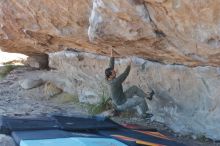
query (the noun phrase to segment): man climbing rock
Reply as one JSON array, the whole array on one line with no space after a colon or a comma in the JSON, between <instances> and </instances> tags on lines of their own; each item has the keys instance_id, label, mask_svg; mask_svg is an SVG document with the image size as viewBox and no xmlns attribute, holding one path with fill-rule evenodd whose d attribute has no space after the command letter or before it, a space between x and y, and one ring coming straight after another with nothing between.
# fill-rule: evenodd
<instances>
[{"instance_id":1,"label":"man climbing rock","mask_svg":"<svg viewBox=\"0 0 220 146\"><path fill-rule=\"evenodd\" d=\"M131 66L131 60L129 63L127 67L124 72L120 75L116 77L116 72L114 69L114 61L113 50L111 50L111 55L109 67L105 71L106 80L109 87L110 92L113 103L116 107L117 112L118 111L122 111L132 109L136 109L139 115L144 118L148 118L152 117L152 114L149 114L145 112L148 111L148 107L146 102L145 99L146 98L150 100L152 100L153 94L154 96L154 92L152 89L152 92L148 94L144 93L143 90L142 90L136 86L133 86L128 89L124 92L123 93L123 89L122 84L129 74Z\"/></svg>"}]
</instances>

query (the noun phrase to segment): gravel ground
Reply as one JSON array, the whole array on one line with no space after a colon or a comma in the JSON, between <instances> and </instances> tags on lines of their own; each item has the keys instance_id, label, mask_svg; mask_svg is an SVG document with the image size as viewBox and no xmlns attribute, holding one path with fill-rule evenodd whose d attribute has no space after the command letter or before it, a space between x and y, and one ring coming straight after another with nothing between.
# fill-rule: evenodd
<instances>
[{"instance_id":1,"label":"gravel ground","mask_svg":"<svg viewBox=\"0 0 220 146\"><path fill-rule=\"evenodd\" d=\"M85 108L83 108L74 102L65 102L67 103L55 102L58 100L53 100L46 98L43 93L43 88L42 86L33 89L27 90L22 89L19 84L18 81L27 77L40 75L43 71L35 70L31 68L25 67L19 67L9 73L3 80L0 80L0 115L19 116L19 117L24 116L37 116L35 115L47 116L53 114L76 115L88 114ZM220 146L220 143L216 143L206 138L194 139L190 136L183 136L179 133L175 133L165 125L161 123L154 121L126 116L127 115L118 116L111 118L115 121L119 123L129 123L142 125L148 128L153 128L165 133L170 136L175 138L178 141L187 145L188 146Z\"/></svg>"},{"instance_id":2,"label":"gravel ground","mask_svg":"<svg viewBox=\"0 0 220 146\"><path fill-rule=\"evenodd\" d=\"M30 68L24 67L19 67L11 72L7 77L2 80L0 80L0 114L3 115L17 116L40 115L46 115L56 113L62 113L67 115L76 114L84 114L88 113L84 110L82 109L78 110L79 106L74 104L74 102L69 102L64 104L60 103L53 102L53 100L48 100L45 96L43 92L43 86L42 86L28 90L23 90L19 84L19 81L27 77L34 76L36 76L40 74L45 71L34 70Z\"/></svg>"}]
</instances>

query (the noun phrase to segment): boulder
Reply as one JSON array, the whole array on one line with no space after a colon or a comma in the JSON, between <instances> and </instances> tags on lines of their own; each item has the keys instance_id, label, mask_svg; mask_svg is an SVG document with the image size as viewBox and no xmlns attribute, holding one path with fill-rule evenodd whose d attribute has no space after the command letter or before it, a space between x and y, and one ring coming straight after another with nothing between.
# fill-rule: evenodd
<instances>
[{"instance_id":1,"label":"boulder","mask_svg":"<svg viewBox=\"0 0 220 146\"><path fill-rule=\"evenodd\" d=\"M50 82L46 82L44 86L44 92L45 96L49 99L49 98L59 94L63 92L62 89L58 88L57 86Z\"/></svg>"},{"instance_id":2,"label":"boulder","mask_svg":"<svg viewBox=\"0 0 220 146\"><path fill-rule=\"evenodd\" d=\"M180 64L188 66L213 66L218 67L220 64L219 51L220 43L220 30L219 28L220 22L219 10L220 0L215 0L204 1L198 0L121 0L117 1L113 0L82 0L78 1L42 0L24 0L20 1L9 0L0 2L0 48L8 52L18 52L29 55L41 55L62 50L73 50L92 52L97 54L108 55L111 48L114 48L118 56L126 56L130 55L137 56L142 58L167 64Z\"/></svg>"},{"instance_id":3,"label":"boulder","mask_svg":"<svg viewBox=\"0 0 220 146\"><path fill-rule=\"evenodd\" d=\"M20 86L24 89L30 89L41 86L44 82L42 81L44 80L38 79L33 79L30 78L26 79L19 81Z\"/></svg>"},{"instance_id":4,"label":"boulder","mask_svg":"<svg viewBox=\"0 0 220 146\"><path fill-rule=\"evenodd\" d=\"M207 66L203 67L195 67L193 68L181 65L167 65L156 62L149 61L136 57L132 57L132 65L130 74L123 84L125 90L134 85L140 87L143 91L148 92L152 89L155 91L155 95L152 101L146 100L149 106L150 112L154 114L152 119L166 124L175 131L184 134L204 135L210 138L218 140L220 139L219 122L220 118L219 114L220 110L220 102L219 97L220 93L219 89L220 85L220 68ZM88 53L79 53L68 51L59 52L50 54L49 66L56 69L53 73L54 75L58 74L60 79L62 79L64 88L68 93L74 92L78 97L86 95L94 95L92 96L101 98L103 96L109 97L109 92L105 83L104 69L108 67L109 62L109 58L104 56L99 56ZM123 72L129 59L123 58L125 59L116 59L115 67L118 69L118 75ZM81 56L85 59L79 60L77 56ZM71 85L72 89L64 86Z\"/></svg>"}]
</instances>

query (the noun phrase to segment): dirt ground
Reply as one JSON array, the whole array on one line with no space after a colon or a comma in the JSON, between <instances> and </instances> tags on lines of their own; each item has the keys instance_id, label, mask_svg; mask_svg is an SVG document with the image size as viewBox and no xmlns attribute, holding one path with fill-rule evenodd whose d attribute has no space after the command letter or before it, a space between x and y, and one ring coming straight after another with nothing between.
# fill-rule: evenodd
<instances>
[{"instance_id":1,"label":"dirt ground","mask_svg":"<svg viewBox=\"0 0 220 146\"><path fill-rule=\"evenodd\" d=\"M54 98L46 98L43 92L43 86L42 86L28 90L22 89L19 83L20 80L26 78L26 77L37 76L46 71L47 70L37 70L27 67L18 67L9 73L4 79L0 80L0 115L19 116L48 116L54 114L73 115L77 115L88 114L87 110L75 102L75 100L71 100L61 101ZM205 138L201 138L197 139L190 136L182 136L181 134L173 132L170 128L163 124L158 122L145 119L141 119L136 117L130 117L122 114L121 116L112 117L113 120L119 123L129 123L142 125L146 127L151 129L153 128L163 132L170 136L175 137L178 141L187 145L188 146L220 146L220 143L216 143L211 140Z\"/></svg>"}]
</instances>

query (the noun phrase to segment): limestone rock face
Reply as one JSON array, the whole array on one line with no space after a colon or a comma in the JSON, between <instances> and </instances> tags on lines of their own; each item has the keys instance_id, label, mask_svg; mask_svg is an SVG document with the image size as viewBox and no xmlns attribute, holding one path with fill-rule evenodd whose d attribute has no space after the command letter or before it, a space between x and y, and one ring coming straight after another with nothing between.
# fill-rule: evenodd
<instances>
[{"instance_id":1,"label":"limestone rock face","mask_svg":"<svg viewBox=\"0 0 220 146\"><path fill-rule=\"evenodd\" d=\"M89 24L89 18L92 1L88 0L73 1L65 0L62 1L58 0L41 0L37 1L33 0L26 0L16 1L10 0L8 1L0 1L0 41L0 45L4 50L12 52L18 52L30 55L34 55L44 53L51 51L61 50L67 47L71 47L78 46L74 43L81 44L85 44L87 41L87 31Z\"/></svg>"},{"instance_id":2,"label":"limestone rock face","mask_svg":"<svg viewBox=\"0 0 220 146\"><path fill-rule=\"evenodd\" d=\"M220 93L219 86L220 88L220 68L210 67L198 67L192 68L181 65L165 65L149 61L135 57L132 58L133 61L131 71L128 77L123 84L125 90L133 85L135 85L147 92L153 89L155 92L155 96L152 101L147 101L150 110L154 115L153 119L167 124L174 130L186 134L204 135L214 139L220 139L220 127L219 123L220 117L219 113L220 111L220 101L219 97ZM68 51L64 51L50 54L50 67L57 69L48 73L53 75L50 80L54 80L54 84L62 85L62 88L67 92L80 96L84 96L85 92L97 97L101 97L103 93L107 96L109 95L105 82L104 71L108 66L110 58L87 53L79 53ZM128 59L117 59L115 66L119 73L122 73L126 67Z\"/></svg>"},{"instance_id":3,"label":"limestone rock face","mask_svg":"<svg viewBox=\"0 0 220 146\"><path fill-rule=\"evenodd\" d=\"M40 55L32 55L28 57L26 62L27 62L28 65L34 68L43 69L49 68L48 67L48 56L47 54L44 54Z\"/></svg>"},{"instance_id":4,"label":"limestone rock face","mask_svg":"<svg viewBox=\"0 0 220 146\"><path fill-rule=\"evenodd\" d=\"M124 0L117 1L113 0L83 0L77 1L61 0L22 0L18 1L10 0L5 1L0 1L0 46L3 50L13 52L18 52L30 55L34 55L68 49L77 48L77 50L107 55L113 47L119 56L135 55L146 59L161 62L167 64L181 64L189 66L219 66L220 62L220 17L219 0L208 0L204 1L198 0Z\"/></svg>"}]
</instances>

